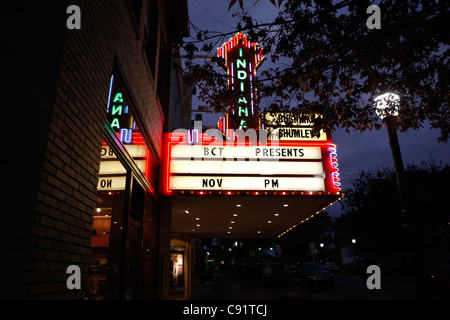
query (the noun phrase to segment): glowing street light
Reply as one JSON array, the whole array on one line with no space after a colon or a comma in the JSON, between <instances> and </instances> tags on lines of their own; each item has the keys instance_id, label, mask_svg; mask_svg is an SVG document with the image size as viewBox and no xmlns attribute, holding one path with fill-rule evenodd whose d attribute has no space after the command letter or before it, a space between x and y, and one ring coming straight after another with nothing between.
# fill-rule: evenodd
<instances>
[{"instance_id":1,"label":"glowing street light","mask_svg":"<svg viewBox=\"0 0 450 320\"><path fill-rule=\"evenodd\" d=\"M397 94L389 92L378 96L374 99L375 103L375 110L377 114L383 121L386 125L388 130L389 140L393 158L397 181L398 190L400 199L401 211L406 219L406 206L403 187L404 185L404 176L405 176L403 163L395 125L395 120L399 117L400 98Z\"/></svg>"},{"instance_id":2,"label":"glowing street light","mask_svg":"<svg viewBox=\"0 0 450 320\"><path fill-rule=\"evenodd\" d=\"M379 96L378 96L374 99L375 103L376 111L377 115L383 120L387 117L398 117L399 113L398 114L400 103L400 98L397 94L393 93L386 93Z\"/></svg>"}]
</instances>

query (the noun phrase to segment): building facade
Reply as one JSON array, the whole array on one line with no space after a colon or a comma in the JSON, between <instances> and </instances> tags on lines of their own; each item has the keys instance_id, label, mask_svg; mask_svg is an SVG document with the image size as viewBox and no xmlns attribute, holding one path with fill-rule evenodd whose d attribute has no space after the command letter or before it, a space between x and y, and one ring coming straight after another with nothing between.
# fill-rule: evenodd
<instances>
[{"instance_id":1,"label":"building facade","mask_svg":"<svg viewBox=\"0 0 450 320\"><path fill-rule=\"evenodd\" d=\"M2 174L6 231L2 234L4 259L1 264L5 276L2 298L23 299L163 299L168 298L171 218L170 205L158 196L156 184L161 153L162 133L177 125L190 121L189 100L185 95L187 86L177 68L180 64L174 57L174 40L189 34L187 1L138 0L106 1L77 1L35 5L31 0L11 5L2 14L2 68L6 74L7 83L3 87L3 101L8 111L2 132L9 136L2 160L6 169ZM69 29L66 23L72 12L66 12L71 4L80 8L80 29ZM80 267L81 289L73 288L68 282L70 266Z\"/></svg>"}]
</instances>

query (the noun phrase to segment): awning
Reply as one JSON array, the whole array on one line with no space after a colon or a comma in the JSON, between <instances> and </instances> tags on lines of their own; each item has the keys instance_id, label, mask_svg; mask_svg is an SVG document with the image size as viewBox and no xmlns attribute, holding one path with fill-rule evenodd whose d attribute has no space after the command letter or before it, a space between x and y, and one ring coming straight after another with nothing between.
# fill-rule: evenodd
<instances>
[{"instance_id":1,"label":"awning","mask_svg":"<svg viewBox=\"0 0 450 320\"><path fill-rule=\"evenodd\" d=\"M318 214L335 202L341 199L342 195L337 195L229 195L179 195L170 197L172 204L172 232L192 234L199 237L232 238L277 238L300 223L304 222Z\"/></svg>"}]
</instances>

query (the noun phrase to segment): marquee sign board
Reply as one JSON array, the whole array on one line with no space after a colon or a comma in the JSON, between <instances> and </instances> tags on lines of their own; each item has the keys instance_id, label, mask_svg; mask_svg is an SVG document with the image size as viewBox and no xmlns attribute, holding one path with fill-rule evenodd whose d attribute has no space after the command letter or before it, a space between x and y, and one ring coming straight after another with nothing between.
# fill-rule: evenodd
<instances>
[{"instance_id":1,"label":"marquee sign board","mask_svg":"<svg viewBox=\"0 0 450 320\"><path fill-rule=\"evenodd\" d=\"M311 123L309 122L302 121L301 117L299 114L287 112L276 112L278 113L264 112L264 127L267 131L267 137L271 140L306 141L328 141L327 133L322 130L317 134L313 133Z\"/></svg>"},{"instance_id":2,"label":"marquee sign board","mask_svg":"<svg viewBox=\"0 0 450 320\"><path fill-rule=\"evenodd\" d=\"M340 191L335 146L327 141L319 143L315 142L269 142L264 145L260 143L254 144L239 142L224 142L209 138L203 139L197 144L189 144L187 136L191 132L187 130L186 134L178 133L165 133L163 143L163 157L161 167L160 194L169 195L186 192L196 194L209 194L213 193L228 194L259 194L263 192L276 192L333 194Z\"/></svg>"}]
</instances>

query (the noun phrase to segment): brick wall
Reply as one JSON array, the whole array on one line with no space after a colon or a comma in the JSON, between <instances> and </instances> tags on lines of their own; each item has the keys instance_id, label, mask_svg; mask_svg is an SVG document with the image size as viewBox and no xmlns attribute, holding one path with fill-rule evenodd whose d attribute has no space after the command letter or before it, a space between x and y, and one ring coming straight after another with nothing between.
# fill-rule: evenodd
<instances>
[{"instance_id":1,"label":"brick wall","mask_svg":"<svg viewBox=\"0 0 450 320\"><path fill-rule=\"evenodd\" d=\"M147 125L158 154L161 146L162 113L156 102L152 79L142 51L142 41L143 19L138 26L133 21L132 11L127 1L95 0L97 1L74 1L81 9L81 30L67 30L66 44L63 51L59 77L39 184L27 259L21 294L23 298L56 299L83 299L83 291L68 290L66 286L66 268L72 264L80 266L82 274L82 288L85 288L89 261L92 218L96 196L97 176L100 160L100 153L109 88L109 84L115 57L120 64ZM144 1L142 20L145 15L146 0Z\"/></svg>"}]
</instances>

